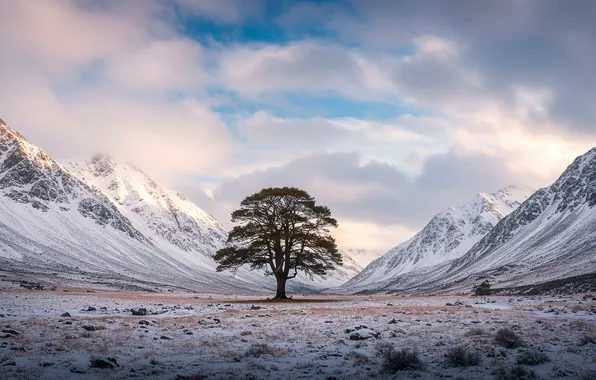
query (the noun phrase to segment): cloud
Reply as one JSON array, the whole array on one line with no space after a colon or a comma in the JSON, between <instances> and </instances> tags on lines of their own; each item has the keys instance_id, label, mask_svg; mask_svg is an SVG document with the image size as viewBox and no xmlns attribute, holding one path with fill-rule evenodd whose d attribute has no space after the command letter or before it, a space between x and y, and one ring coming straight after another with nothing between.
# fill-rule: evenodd
<instances>
[{"instance_id":1,"label":"cloud","mask_svg":"<svg viewBox=\"0 0 596 380\"><path fill-rule=\"evenodd\" d=\"M596 11L596 4L588 1L580 2L571 8L556 0L545 0L483 2L427 0L391 2L382 0L364 1L351 1L352 10L348 12L337 12L327 27L339 35L343 42L368 50L378 51L415 49L420 36L434 36L453 41L466 49L458 49L462 67L474 70L473 78L481 78L483 96L490 96L511 106L516 103L516 89L521 86L531 88L549 88L552 98L547 114L555 122L548 125L564 132L592 136L596 131L596 96L592 90L596 84L590 63L596 59L596 47L592 42L596 34L596 26L590 16ZM469 80L464 77L458 79L443 66L434 66L427 63L410 68L415 72L428 75L414 75L418 78L427 78L439 92L430 91L426 95L436 94L438 98L448 99L448 89L455 88L455 97L461 89L461 84ZM474 91L465 96L464 101L474 100ZM467 73L467 69L456 71L461 74Z\"/></svg>"},{"instance_id":2,"label":"cloud","mask_svg":"<svg viewBox=\"0 0 596 380\"><path fill-rule=\"evenodd\" d=\"M461 47L454 41L432 35L421 35L412 40L413 50L407 54L399 56L378 53L372 54L361 49L352 49L336 44L313 40L294 42L282 46L267 44L232 47L220 55L220 75L227 88L246 98L254 98L274 93L331 93L357 101L382 102L398 106L404 104L419 106L424 109L433 108L442 111L446 108L475 109L479 103L488 97L481 72L463 62L460 53Z\"/></svg>"},{"instance_id":3,"label":"cloud","mask_svg":"<svg viewBox=\"0 0 596 380\"><path fill-rule=\"evenodd\" d=\"M236 46L222 53L220 60L221 78L226 87L245 97L254 97L273 92L295 91L318 92L339 94L357 100L377 100L387 96L392 90L391 85L386 82L375 64L356 52L337 45L313 41L300 41L283 46L259 44L251 46Z\"/></svg>"},{"instance_id":4,"label":"cloud","mask_svg":"<svg viewBox=\"0 0 596 380\"><path fill-rule=\"evenodd\" d=\"M245 1L241 0L173 0L179 5L181 9L189 14L208 18L221 23L228 24L232 24L240 22L246 18L259 16L263 6L262 2L258 0Z\"/></svg>"},{"instance_id":5,"label":"cloud","mask_svg":"<svg viewBox=\"0 0 596 380\"><path fill-rule=\"evenodd\" d=\"M204 64L204 49L199 43L178 34L168 22L168 10L158 2L142 1L107 2L100 4L73 1L32 0L19 2L3 1L0 17L0 43L4 47L0 63L0 103L4 120L56 157L87 156L97 151L106 151L125 160L130 160L160 179L170 179L183 175L210 175L227 165L235 143L220 115L212 111L203 97L204 87L209 81Z\"/></svg>"},{"instance_id":6,"label":"cloud","mask_svg":"<svg viewBox=\"0 0 596 380\"><path fill-rule=\"evenodd\" d=\"M273 151L296 149L296 153L300 153L302 149L316 150L323 148L340 148L354 143L359 144L366 142L372 145L405 142L410 143L425 139L412 122L415 118L408 115L389 122L379 122L347 118L329 119L317 116L309 119L287 118L279 118L266 111L259 111L248 117L240 119L236 124L236 128L239 134L247 141L261 149ZM437 124L444 125L444 121L430 118L425 119L430 123L432 119ZM418 121L417 127L422 124Z\"/></svg>"},{"instance_id":7,"label":"cloud","mask_svg":"<svg viewBox=\"0 0 596 380\"><path fill-rule=\"evenodd\" d=\"M337 153L315 154L297 159L285 165L240 176L236 178L223 181L220 187L214 192L216 201L237 205L242 198L265 187L284 186L296 186L305 188L322 203L328 205L338 217L378 224L400 225L412 229L419 228L435 214L443 209L466 200L477 192L495 191L509 184L514 179L516 183L525 184L524 178L518 178L502 163L502 158L479 154L469 155L452 151L447 153L434 155L425 160L420 174L413 179L392 165L380 162L363 162L357 153Z\"/></svg>"},{"instance_id":8,"label":"cloud","mask_svg":"<svg viewBox=\"0 0 596 380\"><path fill-rule=\"evenodd\" d=\"M196 42L185 38L177 38L169 40L162 40L152 41L136 50L121 54L106 63L107 79L115 84L134 91L177 91L202 92L203 87L210 81L207 73L203 65L203 47Z\"/></svg>"}]
</instances>

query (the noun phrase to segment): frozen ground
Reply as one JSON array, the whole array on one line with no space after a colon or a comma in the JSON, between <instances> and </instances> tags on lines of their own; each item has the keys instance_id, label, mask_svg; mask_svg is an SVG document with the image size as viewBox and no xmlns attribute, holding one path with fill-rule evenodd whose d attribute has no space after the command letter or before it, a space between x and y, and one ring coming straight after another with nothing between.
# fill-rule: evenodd
<instances>
[{"instance_id":1,"label":"frozen ground","mask_svg":"<svg viewBox=\"0 0 596 380\"><path fill-rule=\"evenodd\" d=\"M525 366L544 379L563 377L574 379L596 375L596 302L590 294L566 298L516 298L496 297L488 299L454 297L398 298L385 296L371 297L355 297L309 296L310 301L279 304L255 301L248 297L234 297L188 294L91 291L34 291L5 289L0 292L0 379L319 379L410 378L493 379L493 369L504 364L514 364L524 352L543 352L551 361L542 364ZM397 348L416 348L424 365L424 369L399 371L393 374L382 372L382 358L375 355L379 343L389 343ZM463 368L451 368L444 357L450 348L463 345L482 356L479 365ZM494 340L496 332L505 326L521 337L522 347L512 349L499 346ZM146 308L150 315L132 316L131 308ZM350 340L355 334L367 340ZM70 317L60 316L68 311Z\"/></svg>"}]
</instances>

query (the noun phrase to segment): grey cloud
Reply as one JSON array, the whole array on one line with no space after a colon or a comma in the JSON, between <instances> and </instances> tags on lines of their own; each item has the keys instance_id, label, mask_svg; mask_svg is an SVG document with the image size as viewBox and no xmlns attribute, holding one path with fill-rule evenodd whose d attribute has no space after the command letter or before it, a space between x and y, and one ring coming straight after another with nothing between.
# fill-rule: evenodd
<instances>
[{"instance_id":1,"label":"grey cloud","mask_svg":"<svg viewBox=\"0 0 596 380\"><path fill-rule=\"evenodd\" d=\"M431 156L424 162L421 174L412 180L397 168L388 164L377 162L371 162L361 165L359 156L354 153L319 154L297 159L285 166L256 172L225 181L220 186L215 193L215 201L220 204L224 203L234 207L246 196L264 187L275 186L296 186L306 189L321 203L329 206L336 216L382 224L400 225L412 228L420 228L435 214L448 207L465 201L476 193L495 191L511 183L526 185L525 180L508 170L500 158L482 155L460 156L453 152ZM359 188L364 190L355 192L349 199L343 194ZM320 179L325 179L321 186Z\"/></svg>"},{"instance_id":2,"label":"grey cloud","mask_svg":"<svg viewBox=\"0 0 596 380\"><path fill-rule=\"evenodd\" d=\"M370 84L363 61L349 50L343 47L319 41L303 41L279 47L271 45L255 45L248 47L238 47L222 54L220 62L221 76L223 81L227 87L244 96L253 98L257 96L285 91L299 91L340 94L356 100L369 100L381 99L387 96L385 88L373 88Z\"/></svg>"},{"instance_id":3,"label":"grey cloud","mask_svg":"<svg viewBox=\"0 0 596 380\"><path fill-rule=\"evenodd\" d=\"M352 8L351 17L344 14L328 25L336 30L349 42L360 42L365 49L381 45L385 48L405 47L406 39L395 37L404 33L411 37L424 34L433 34L454 39L466 47L462 60L471 66L480 69L486 78L485 91L512 105L515 101L515 94L512 88L518 85L537 88L546 87L552 90L554 98L549 110L550 116L566 126L568 132L596 133L596 94L593 90L596 86L596 76L593 71L593 63L596 58L596 24L593 19L596 12L596 2L590 1L529 0L523 1L418 0L390 1L379 0L359 1L355 0L351 2ZM435 90L441 87L443 95L458 85L449 80L449 73L441 73L440 68L418 67L417 72L424 70L425 75L417 75L409 78L422 89Z\"/></svg>"},{"instance_id":4,"label":"grey cloud","mask_svg":"<svg viewBox=\"0 0 596 380\"><path fill-rule=\"evenodd\" d=\"M239 133L257 147L264 147L273 150L286 150L290 147L302 147L307 146L310 148L327 145L335 141L349 136L349 132L345 129L323 118L318 117L311 119L278 119L264 112L259 112L248 118L240 120L236 126Z\"/></svg>"}]
</instances>

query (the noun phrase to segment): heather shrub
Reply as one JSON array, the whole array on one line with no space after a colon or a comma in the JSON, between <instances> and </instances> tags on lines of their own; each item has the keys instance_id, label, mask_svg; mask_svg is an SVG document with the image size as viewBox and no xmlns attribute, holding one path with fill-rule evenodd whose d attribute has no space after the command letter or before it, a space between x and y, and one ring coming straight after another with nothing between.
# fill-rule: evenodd
<instances>
[{"instance_id":1,"label":"heather shrub","mask_svg":"<svg viewBox=\"0 0 596 380\"><path fill-rule=\"evenodd\" d=\"M471 350L464 346L457 346L459 347L454 347L448 350L445 355L448 365L452 367L462 367L475 366L479 365L481 361L481 357L479 353Z\"/></svg>"}]
</instances>

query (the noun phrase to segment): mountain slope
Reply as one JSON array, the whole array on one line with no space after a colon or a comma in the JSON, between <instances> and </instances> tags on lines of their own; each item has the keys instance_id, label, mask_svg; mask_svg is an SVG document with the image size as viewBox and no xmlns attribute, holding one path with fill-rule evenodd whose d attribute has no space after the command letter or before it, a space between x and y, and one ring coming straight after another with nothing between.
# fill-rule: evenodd
<instances>
[{"instance_id":1,"label":"mountain slope","mask_svg":"<svg viewBox=\"0 0 596 380\"><path fill-rule=\"evenodd\" d=\"M397 276L419 269L429 267L458 258L464 254L498 223L503 218L519 206L527 197L530 191L511 186L492 194L481 193L462 205L450 208L434 216L428 224L411 239L399 245L371 263L359 274L345 284L342 289L350 291L360 291L384 286L383 284L390 281Z\"/></svg>"},{"instance_id":2,"label":"mountain slope","mask_svg":"<svg viewBox=\"0 0 596 380\"><path fill-rule=\"evenodd\" d=\"M207 287L213 292L246 289L258 290L260 287L214 272L210 266L213 260L195 255L185 255L183 250L166 250L155 244L133 225L118 209L103 192L76 177L65 168L4 123L0 121L0 268L11 275L26 274L38 276L49 275L63 277L69 281L91 282L153 287L157 285L179 287L198 290Z\"/></svg>"},{"instance_id":3,"label":"mountain slope","mask_svg":"<svg viewBox=\"0 0 596 380\"><path fill-rule=\"evenodd\" d=\"M185 252L198 252L205 256L209 256L224 245L227 235L226 231L215 219L191 202L180 193L173 193L166 191L141 170L133 166L118 164L107 155L97 155L86 161L72 161L65 164L69 171L85 182L100 189L119 210L124 215L155 244L167 248L172 245Z\"/></svg>"},{"instance_id":4,"label":"mountain slope","mask_svg":"<svg viewBox=\"0 0 596 380\"><path fill-rule=\"evenodd\" d=\"M89 160L71 161L65 164L73 174L91 186L99 188L123 215L155 245L163 249L181 251L176 255L201 259L197 263L215 271L217 265L210 257L225 244L227 233L215 219L194 204L183 195L163 188L141 170L131 165L117 162L107 155L96 155ZM299 274L294 281L287 282L289 289L306 291L339 285L355 275L362 269L347 254L343 253L345 265L335 271L329 272L327 276L310 278ZM274 279L264 277L262 272L248 270L248 268L241 268L236 273L235 277L244 281L270 288L274 287Z\"/></svg>"},{"instance_id":5,"label":"mountain slope","mask_svg":"<svg viewBox=\"0 0 596 380\"><path fill-rule=\"evenodd\" d=\"M527 286L596 272L596 147L584 155L578 157L552 185L537 191L518 208L502 220L485 236L467 252L458 259L421 270L417 270L397 277L377 288L378 291L398 291L408 293L447 293L462 292L469 293L474 285L486 278L490 279L494 287L503 288Z\"/></svg>"}]
</instances>

